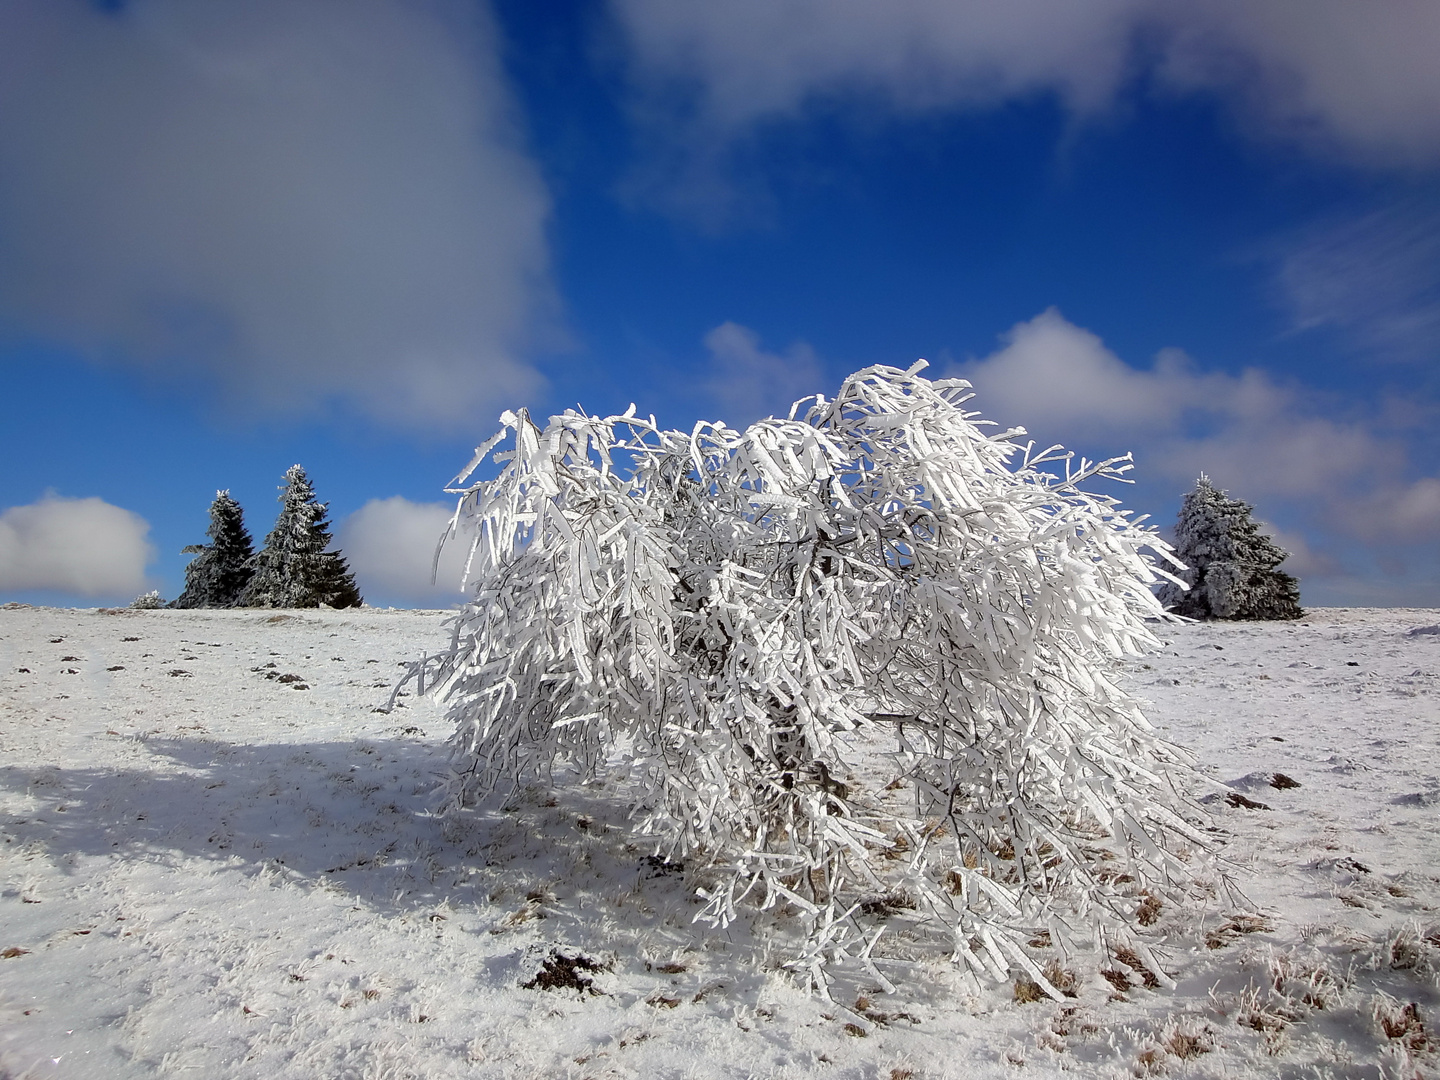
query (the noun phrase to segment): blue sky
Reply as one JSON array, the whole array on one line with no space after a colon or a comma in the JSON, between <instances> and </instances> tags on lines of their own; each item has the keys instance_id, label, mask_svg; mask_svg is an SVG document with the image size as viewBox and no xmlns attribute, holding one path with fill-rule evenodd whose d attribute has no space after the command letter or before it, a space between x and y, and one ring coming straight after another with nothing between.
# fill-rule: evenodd
<instances>
[{"instance_id":1,"label":"blue sky","mask_svg":"<svg viewBox=\"0 0 1440 1080\"><path fill-rule=\"evenodd\" d=\"M621 410L631 401L677 428L703 416L743 424L871 364L930 360L936 372L971 378L980 412L1093 456L1134 451L1137 483L1117 493L1166 526L1199 470L1255 507L1290 551L1305 603L1440 605L1440 72L1440 6L1417 1L1221 0L1191 12L1158 0L931 0L601 1L583 4L456 0L13 0L0 15L0 600L98 605L183 586L184 545L201 541L215 489L232 489L258 541L273 520L276 483L292 461L306 464L372 603L450 603L424 582L445 484L506 408Z\"/></svg>"}]
</instances>

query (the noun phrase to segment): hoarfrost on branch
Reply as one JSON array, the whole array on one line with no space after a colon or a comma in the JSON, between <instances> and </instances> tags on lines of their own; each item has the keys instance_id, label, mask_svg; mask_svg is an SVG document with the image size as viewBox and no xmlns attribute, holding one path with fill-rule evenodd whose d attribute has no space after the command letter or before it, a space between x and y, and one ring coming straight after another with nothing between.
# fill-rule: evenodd
<instances>
[{"instance_id":1,"label":"hoarfrost on branch","mask_svg":"<svg viewBox=\"0 0 1440 1080\"><path fill-rule=\"evenodd\" d=\"M1026 943L1041 934L1067 952L1104 935L1132 937L1142 895L1180 902L1208 845L1175 781L1187 766L1181 752L1157 737L1116 677L1121 659L1158 645L1150 624L1167 617L1152 592L1169 549L1111 498L1083 490L1090 481L1123 475L1129 458L1093 463L1016 442L1023 429L989 433L964 406L968 383L922 378L923 361L907 371L877 366L853 374L833 401L818 395L742 431L703 421L687 432L662 429L634 412L601 418L570 410L539 427L525 412L510 413L450 489L461 496L450 534L470 536L469 600L455 621L451 646L411 671L447 704L454 722L451 812L501 788L550 779L557 766L621 781L635 805L636 827L662 856L696 867L705 920L724 925L748 910L772 910L805 930L792 962L824 990L827 964L853 959L881 978L927 941L982 978L1023 973L1057 997ZM896 780L914 795L903 811L845 780L855 753L893 746ZM495 479L468 483L485 456L509 439ZM900 926L910 945L891 954L880 937Z\"/></svg>"}]
</instances>

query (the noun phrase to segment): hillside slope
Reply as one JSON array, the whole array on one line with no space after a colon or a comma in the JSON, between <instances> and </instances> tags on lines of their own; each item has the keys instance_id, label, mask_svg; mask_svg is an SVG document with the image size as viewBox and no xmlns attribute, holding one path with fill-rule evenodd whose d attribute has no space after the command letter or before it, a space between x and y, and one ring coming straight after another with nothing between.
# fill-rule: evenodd
<instances>
[{"instance_id":1,"label":"hillside slope","mask_svg":"<svg viewBox=\"0 0 1440 1080\"><path fill-rule=\"evenodd\" d=\"M1073 1001L1017 1003L1009 987L976 988L935 962L885 995L860 975L840 974L831 1003L797 992L748 928L721 933L692 924L687 881L627 832L623 791L557 785L447 823L427 814L445 761L443 720L430 702L407 695L393 713L378 712L404 662L445 643L442 612L86 611L8 607L0 621L0 1077L130 1078L191 1071L209 1077L960 1077L1065 1072L1080 1076L1434 1075L1440 1023L1440 633L1407 633L1440 624L1440 611L1320 609L1298 623L1167 627L1165 652L1132 665L1131 678L1158 728L1195 751L1238 892L1155 915L1174 989L1148 988L1121 964L1081 980ZM882 792L887 761L881 747L858 749L851 783Z\"/></svg>"}]
</instances>

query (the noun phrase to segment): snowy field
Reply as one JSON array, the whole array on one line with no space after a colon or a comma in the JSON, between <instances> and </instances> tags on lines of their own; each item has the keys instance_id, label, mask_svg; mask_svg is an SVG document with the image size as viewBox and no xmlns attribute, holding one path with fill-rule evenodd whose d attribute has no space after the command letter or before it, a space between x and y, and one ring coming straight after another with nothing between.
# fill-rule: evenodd
<instances>
[{"instance_id":1,"label":"snowy field","mask_svg":"<svg viewBox=\"0 0 1440 1080\"><path fill-rule=\"evenodd\" d=\"M409 695L393 713L378 711L405 662L446 642L442 612L116 612L8 607L0 620L0 1079L189 1075L208 1078L721 1077L987 1078L1036 1076L1422 1077L1440 1075L1440 633L1440 610L1317 609L1301 623L1168 626L1164 653L1131 665L1133 685L1159 728L1195 752L1202 772L1227 785L1208 795L1241 898L1220 892L1186 910L1161 910L1153 926L1175 988L1147 985L1119 960L1078 980L1073 1000L1018 1002L1011 987L975 988L938 963L886 995L859 974L840 974L830 1002L797 991L759 937L693 926L686 880L626 833L624 792L603 788L539 790L448 823L427 814L444 760L445 725L429 703ZM883 789L885 757L858 754L850 784Z\"/></svg>"}]
</instances>

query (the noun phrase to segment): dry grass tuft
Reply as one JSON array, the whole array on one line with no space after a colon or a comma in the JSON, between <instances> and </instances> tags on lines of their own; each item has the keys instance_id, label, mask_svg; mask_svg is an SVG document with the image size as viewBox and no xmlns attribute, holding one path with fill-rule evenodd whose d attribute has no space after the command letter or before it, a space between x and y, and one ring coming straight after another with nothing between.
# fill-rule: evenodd
<instances>
[{"instance_id":1,"label":"dry grass tuft","mask_svg":"<svg viewBox=\"0 0 1440 1080\"><path fill-rule=\"evenodd\" d=\"M1188 1060L1210 1052L1214 1049L1214 1042L1207 1031L1199 1033L1188 1032L1177 1029L1162 1043L1166 1051L1174 1056L1183 1060Z\"/></svg>"},{"instance_id":2,"label":"dry grass tuft","mask_svg":"<svg viewBox=\"0 0 1440 1080\"><path fill-rule=\"evenodd\" d=\"M1191 1019L1171 1020L1162 1027L1153 1040L1137 1057L1136 1070L1137 1075L1148 1075L1164 1072L1168 1058L1191 1060L1215 1049L1214 1032L1209 1026Z\"/></svg>"},{"instance_id":3,"label":"dry grass tuft","mask_svg":"<svg viewBox=\"0 0 1440 1080\"><path fill-rule=\"evenodd\" d=\"M1053 987L1067 997L1075 998L1078 994L1078 979L1072 970L1061 967L1057 960L1051 959L1043 970L1043 974Z\"/></svg>"},{"instance_id":4,"label":"dry grass tuft","mask_svg":"<svg viewBox=\"0 0 1440 1080\"><path fill-rule=\"evenodd\" d=\"M1068 1037L1074 1034L1089 1036L1097 1033L1099 1027L1082 1015L1079 1005L1067 1005L1060 1008L1050 1023L1050 1032L1057 1037Z\"/></svg>"},{"instance_id":5,"label":"dry grass tuft","mask_svg":"<svg viewBox=\"0 0 1440 1080\"><path fill-rule=\"evenodd\" d=\"M867 995L861 994L856 1000L853 1008L856 1013L880 1027L888 1027L893 1020L905 1020L914 1025L919 1025L921 1021L918 1017L908 1012L885 1013L875 1008L874 1004Z\"/></svg>"},{"instance_id":6,"label":"dry grass tuft","mask_svg":"<svg viewBox=\"0 0 1440 1080\"><path fill-rule=\"evenodd\" d=\"M1363 964L1367 969L1405 971L1418 980L1429 983L1434 989L1440 989L1440 926L1432 925L1423 929L1418 923L1411 922L1394 930L1376 943Z\"/></svg>"},{"instance_id":7,"label":"dry grass tuft","mask_svg":"<svg viewBox=\"0 0 1440 1080\"><path fill-rule=\"evenodd\" d=\"M1047 996L1038 983L1022 976L1016 979L1013 988L1013 999L1018 1004L1028 1004L1046 1000Z\"/></svg>"},{"instance_id":8,"label":"dry grass tuft","mask_svg":"<svg viewBox=\"0 0 1440 1080\"><path fill-rule=\"evenodd\" d=\"M1415 1054L1429 1049L1432 1043L1420 1016L1418 1004L1412 1001L1403 1005L1385 995L1379 995L1374 1006L1374 1019L1387 1038L1399 1042L1408 1053Z\"/></svg>"},{"instance_id":9,"label":"dry grass tuft","mask_svg":"<svg viewBox=\"0 0 1440 1080\"><path fill-rule=\"evenodd\" d=\"M528 982L520 983L521 988L552 991L568 989L576 990L582 995L600 996L602 992L595 988L590 973L609 970L608 966L582 954L569 955L553 949L551 953L543 962L541 970Z\"/></svg>"},{"instance_id":10,"label":"dry grass tuft","mask_svg":"<svg viewBox=\"0 0 1440 1080\"><path fill-rule=\"evenodd\" d=\"M1118 993L1123 994L1131 990L1133 986L1127 974L1116 969L1104 969L1099 973Z\"/></svg>"},{"instance_id":11,"label":"dry grass tuft","mask_svg":"<svg viewBox=\"0 0 1440 1080\"><path fill-rule=\"evenodd\" d=\"M1242 935L1273 932L1275 928L1272 922L1260 915L1248 913L1240 913L1233 916L1224 924L1212 931L1207 937L1206 944L1209 949L1218 949L1226 946Z\"/></svg>"},{"instance_id":12,"label":"dry grass tuft","mask_svg":"<svg viewBox=\"0 0 1440 1080\"><path fill-rule=\"evenodd\" d=\"M904 891L896 890L881 896L867 898L860 903L860 910L863 914L875 917L887 918L903 911L913 910L917 907L915 899Z\"/></svg>"},{"instance_id":13,"label":"dry grass tuft","mask_svg":"<svg viewBox=\"0 0 1440 1080\"><path fill-rule=\"evenodd\" d=\"M1143 926L1150 926L1157 922L1163 909L1162 899L1145 889L1140 893L1141 898L1136 914L1138 922Z\"/></svg>"},{"instance_id":14,"label":"dry grass tuft","mask_svg":"<svg viewBox=\"0 0 1440 1080\"><path fill-rule=\"evenodd\" d=\"M1139 956L1135 951L1127 946L1121 946L1114 951L1115 958L1128 967L1139 976L1146 989L1157 989L1160 984L1157 976Z\"/></svg>"}]
</instances>

